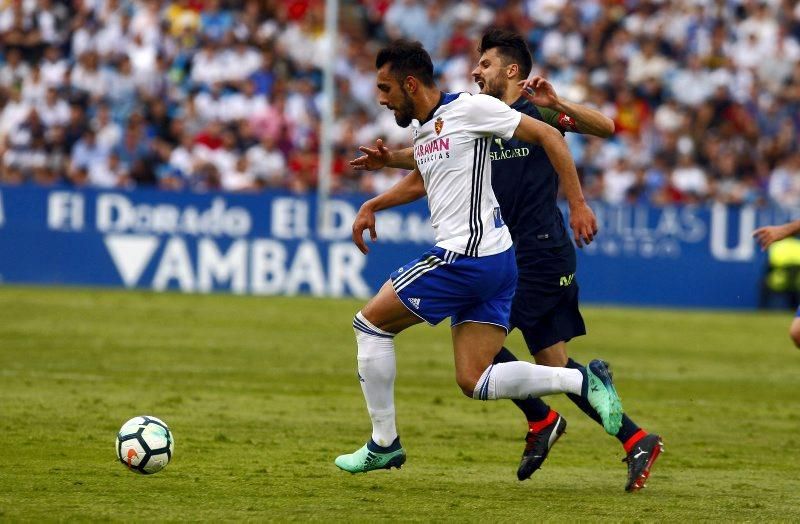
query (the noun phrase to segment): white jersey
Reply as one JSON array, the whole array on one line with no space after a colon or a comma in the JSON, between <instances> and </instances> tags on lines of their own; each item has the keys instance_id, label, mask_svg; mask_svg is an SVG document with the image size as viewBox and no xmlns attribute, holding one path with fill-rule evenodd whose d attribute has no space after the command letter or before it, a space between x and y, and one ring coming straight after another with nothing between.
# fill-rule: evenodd
<instances>
[{"instance_id":1,"label":"white jersey","mask_svg":"<svg viewBox=\"0 0 800 524\"><path fill-rule=\"evenodd\" d=\"M428 196L432 224L436 237L436 246L461 254L475 257L493 255L509 249L512 244L510 234L501 217L499 205L492 189L489 151L493 135L506 140L511 139L521 119L521 114L495 98L485 95L445 94L428 121L423 123L413 119L414 157L421 173Z\"/></svg>"}]
</instances>

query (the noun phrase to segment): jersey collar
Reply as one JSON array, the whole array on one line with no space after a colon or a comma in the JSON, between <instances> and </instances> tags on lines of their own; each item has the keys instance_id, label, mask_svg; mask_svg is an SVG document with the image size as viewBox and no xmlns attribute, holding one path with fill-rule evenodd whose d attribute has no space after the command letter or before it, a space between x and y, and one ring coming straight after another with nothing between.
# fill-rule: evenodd
<instances>
[{"instance_id":1,"label":"jersey collar","mask_svg":"<svg viewBox=\"0 0 800 524\"><path fill-rule=\"evenodd\" d=\"M441 106L446 105L453 101L459 97L461 93L450 93L440 92L440 96L438 101L436 105L430 112L424 120L418 122L418 126L421 126L433 119L435 113Z\"/></svg>"},{"instance_id":2,"label":"jersey collar","mask_svg":"<svg viewBox=\"0 0 800 524\"><path fill-rule=\"evenodd\" d=\"M510 106L513 109L517 109L525 106L529 102L525 97L521 96Z\"/></svg>"}]
</instances>

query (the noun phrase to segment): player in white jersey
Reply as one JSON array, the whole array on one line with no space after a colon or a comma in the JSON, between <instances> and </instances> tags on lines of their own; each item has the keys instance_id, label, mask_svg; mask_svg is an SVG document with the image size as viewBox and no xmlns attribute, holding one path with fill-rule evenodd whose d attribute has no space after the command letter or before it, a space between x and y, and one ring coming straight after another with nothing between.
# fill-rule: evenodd
<instances>
[{"instance_id":1,"label":"player in white jersey","mask_svg":"<svg viewBox=\"0 0 800 524\"><path fill-rule=\"evenodd\" d=\"M334 463L343 470L353 473L401 466L407 458L396 431L393 387L396 370L393 337L404 329L424 321L434 325L450 316L457 382L466 396L483 401L505 398L521 399L557 393L571 393L586 397L601 418L607 432L615 434L621 422L622 407L604 362L594 360L583 370L539 366L523 361L492 363L507 335L511 302L516 284L517 274L511 237L502 219L491 185L490 141L494 135L508 141L513 137L542 146L559 174L574 173L575 167L561 134L552 127L520 113L494 98L485 95L447 94L440 92L433 81L433 66L429 55L418 42L394 41L379 52L376 61L379 103L394 111L397 123L403 127L413 126L414 154L418 168L410 174L428 194L432 225L436 233L436 245L420 257L395 271L377 294L356 315L353 322L358 348L358 373L372 423L372 438L355 453L339 456ZM398 201L373 201L375 211L396 205ZM361 238L353 238L364 252L369 251ZM368 226L373 240L377 237L373 222Z\"/></svg>"},{"instance_id":2,"label":"player in white jersey","mask_svg":"<svg viewBox=\"0 0 800 524\"><path fill-rule=\"evenodd\" d=\"M491 186L491 167L488 151L492 134L511 138L522 114L511 110L500 110L496 99L487 96L463 94L442 94L436 108L427 122L412 121L414 141L414 157L429 198L432 225L436 233L437 246L461 254L477 257L492 255L506 251L512 244L509 232L501 220L499 206Z\"/></svg>"}]
</instances>

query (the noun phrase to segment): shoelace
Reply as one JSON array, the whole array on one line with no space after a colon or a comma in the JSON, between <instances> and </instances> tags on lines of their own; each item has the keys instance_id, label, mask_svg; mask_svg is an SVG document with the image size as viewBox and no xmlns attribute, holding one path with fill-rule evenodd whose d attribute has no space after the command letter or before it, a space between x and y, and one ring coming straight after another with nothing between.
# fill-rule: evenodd
<instances>
[{"instance_id":1,"label":"shoelace","mask_svg":"<svg viewBox=\"0 0 800 524\"><path fill-rule=\"evenodd\" d=\"M525 439L526 441L525 454L529 453L533 451L541 442L545 435L541 432L534 433L529 431L526 435Z\"/></svg>"},{"instance_id":2,"label":"shoelace","mask_svg":"<svg viewBox=\"0 0 800 524\"><path fill-rule=\"evenodd\" d=\"M627 470L628 474L629 482L631 482L631 478L634 472L635 464L636 461L630 454L626 456L626 457L622 459L622 462L627 463Z\"/></svg>"}]
</instances>

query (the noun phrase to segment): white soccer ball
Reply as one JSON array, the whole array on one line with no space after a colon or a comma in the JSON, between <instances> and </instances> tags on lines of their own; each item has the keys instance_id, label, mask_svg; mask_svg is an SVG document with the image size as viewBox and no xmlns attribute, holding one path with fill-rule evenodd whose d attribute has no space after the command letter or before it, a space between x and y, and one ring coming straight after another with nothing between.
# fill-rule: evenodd
<instances>
[{"instance_id":1,"label":"white soccer ball","mask_svg":"<svg viewBox=\"0 0 800 524\"><path fill-rule=\"evenodd\" d=\"M150 416L140 416L129 420L122 426L117 435L116 442L116 451L118 459L131 470L143 474L153 474L163 469L171 460L174 450L174 440L171 432L166 424L160 419Z\"/></svg>"}]
</instances>

